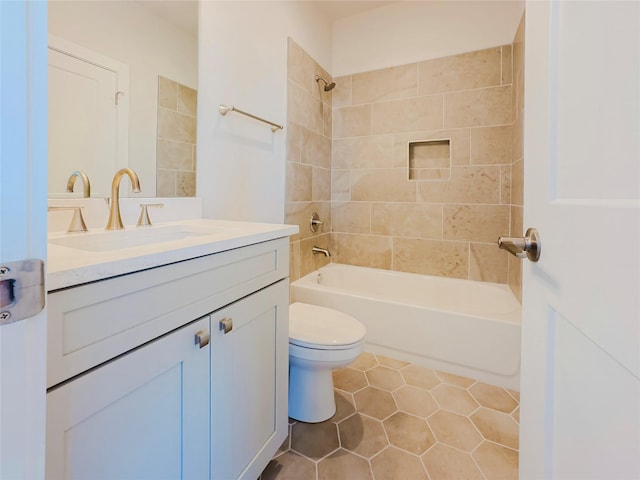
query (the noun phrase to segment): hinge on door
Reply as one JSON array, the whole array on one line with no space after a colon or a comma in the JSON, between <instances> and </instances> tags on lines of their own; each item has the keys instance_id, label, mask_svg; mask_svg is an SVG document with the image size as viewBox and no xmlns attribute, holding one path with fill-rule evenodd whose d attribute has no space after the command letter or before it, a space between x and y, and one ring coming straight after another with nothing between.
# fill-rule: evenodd
<instances>
[{"instance_id":1,"label":"hinge on door","mask_svg":"<svg viewBox=\"0 0 640 480\"><path fill-rule=\"evenodd\" d=\"M117 106L119 102L119 97L120 95L124 95L125 93L121 91L117 91L116 93L115 91L115 105Z\"/></svg>"},{"instance_id":2,"label":"hinge on door","mask_svg":"<svg viewBox=\"0 0 640 480\"><path fill-rule=\"evenodd\" d=\"M44 275L44 262L39 259L29 259L20 261L0 263L0 325L11 323L36 315L44 308L45 302Z\"/></svg>"}]
</instances>

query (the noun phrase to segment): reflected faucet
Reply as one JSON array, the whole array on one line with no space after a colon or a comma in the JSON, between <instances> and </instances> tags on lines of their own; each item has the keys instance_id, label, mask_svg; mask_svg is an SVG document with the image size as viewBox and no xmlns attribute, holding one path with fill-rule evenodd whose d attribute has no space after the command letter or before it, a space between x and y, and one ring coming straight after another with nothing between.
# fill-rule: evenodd
<instances>
[{"instance_id":1,"label":"reflected faucet","mask_svg":"<svg viewBox=\"0 0 640 480\"><path fill-rule=\"evenodd\" d=\"M83 185L83 197L88 198L90 197L90 182L88 176L84 172L80 171L73 171L70 176L68 180L66 188L66 192L72 193L75 181L77 177L81 178Z\"/></svg>"},{"instance_id":2,"label":"reflected faucet","mask_svg":"<svg viewBox=\"0 0 640 480\"><path fill-rule=\"evenodd\" d=\"M329 257L332 255L331 254L328 249L324 249L316 246L313 246L312 249L313 254L323 254L327 257Z\"/></svg>"},{"instance_id":3,"label":"reflected faucet","mask_svg":"<svg viewBox=\"0 0 640 480\"><path fill-rule=\"evenodd\" d=\"M133 192L138 193L140 192L140 185L138 176L131 168L121 168L114 176L112 182L110 204L110 211L108 221L105 230L118 230L124 228L121 217L119 206L119 189L121 180L124 175L127 175L130 179L133 188Z\"/></svg>"}]
</instances>

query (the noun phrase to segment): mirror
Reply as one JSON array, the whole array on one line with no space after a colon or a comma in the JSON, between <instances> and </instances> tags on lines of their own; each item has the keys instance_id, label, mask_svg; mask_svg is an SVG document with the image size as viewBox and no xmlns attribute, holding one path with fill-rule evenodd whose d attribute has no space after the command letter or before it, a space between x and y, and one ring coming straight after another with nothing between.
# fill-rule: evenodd
<instances>
[{"instance_id":1,"label":"mirror","mask_svg":"<svg viewBox=\"0 0 640 480\"><path fill-rule=\"evenodd\" d=\"M142 191L135 196L151 197L195 196L195 137L198 66L198 2L191 0L165 1L120 1L106 0L88 1L50 0L48 4L49 56L49 119L50 123L49 160L49 197L83 196L81 177L75 176L74 193L66 193L67 181L73 171L83 171L89 176L92 197L110 197L111 181L117 169L127 166L138 172ZM123 181L120 192L123 197L130 194L129 185Z\"/></svg>"}]
</instances>

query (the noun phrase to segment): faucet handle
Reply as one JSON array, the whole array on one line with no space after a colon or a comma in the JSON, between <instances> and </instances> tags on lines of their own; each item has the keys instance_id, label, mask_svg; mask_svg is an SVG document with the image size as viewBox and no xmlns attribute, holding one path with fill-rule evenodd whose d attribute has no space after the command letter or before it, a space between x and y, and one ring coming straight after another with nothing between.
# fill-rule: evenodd
<instances>
[{"instance_id":1,"label":"faucet handle","mask_svg":"<svg viewBox=\"0 0 640 480\"><path fill-rule=\"evenodd\" d=\"M137 221L137 227L144 226L151 226L152 224L148 212L148 207L155 208L161 208L165 205L162 203L142 203L140 205L141 209L140 214Z\"/></svg>"},{"instance_id":2,"label":"faucet handle","mask_svg":"<svg viewBox=\"0 0 640 480\"><path fill-rule=\"evenodd\" d=\"M48 206L48 211L58 211L73 210L74 212L70 224L68 228L68 233L87 232L88 230L82 214L82 209L85 205L73 206L55 206L51 205L53 206Z\"/></svg>"}]
</instances>

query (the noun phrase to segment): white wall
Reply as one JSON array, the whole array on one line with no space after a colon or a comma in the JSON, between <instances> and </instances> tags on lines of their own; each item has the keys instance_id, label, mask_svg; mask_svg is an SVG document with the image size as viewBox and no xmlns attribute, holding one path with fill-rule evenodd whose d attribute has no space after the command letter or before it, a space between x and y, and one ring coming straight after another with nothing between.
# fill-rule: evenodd
<instances>
[{"instance_id":1,"label":"white wall","mask_svg":"<svg viewBox=\"0 0 640 480\"><path fill-rule=\"evenodd\" d=\"M136 170L140 178L142 190L141 196L155 197L156 188L157 77L160 75L197 89L198 73L197 55L198 47L198 38L177 28L135 1L56 1L48 1L48 28L50 33L129 65L130 77L129 166ZM127 182L123 182L123 191L127 191Z\"/></svg>"},{"instance_id":2,"label":"white wall","mask_svg":"<svg viewBox=\"0 0 640 480\"><path fill-rule=\"evenodd\" d=\"M450 1L401 1L356 15L335 20L333 34L333 65L332 72L335 77L467 52L511 43L524 9L524 1Z\"/></svg>"},{"instance_id":3,"label":"white wall","mask_svg":"<svg viewBox=\"0 0 640 480\"><path fill-rule=\"evenodd\" d=\"M287 61L287 37L290 36L328 70L331 71L331 24L311 2L280 2L274 1L244 2L205 1L200 3L200 43L199 60L200 68L198 114L197 195L203 198L204 217L253 221L284 222L285 186L285 169ZM272 133L269 127L233 112L223 117L218 112L219 104L231 104L241 109L285 126L285 130Z\"/></svg>"}]
</instances>

